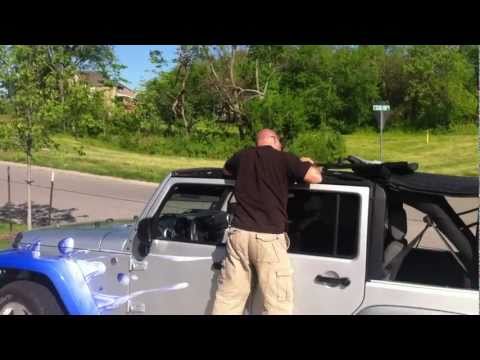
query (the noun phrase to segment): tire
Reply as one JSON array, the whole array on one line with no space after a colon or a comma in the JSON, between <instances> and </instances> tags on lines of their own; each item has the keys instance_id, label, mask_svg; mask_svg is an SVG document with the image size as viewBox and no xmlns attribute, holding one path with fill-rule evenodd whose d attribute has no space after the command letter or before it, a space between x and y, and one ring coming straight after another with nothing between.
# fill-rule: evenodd
<instances>
[{"instance_id":1,"label":"tire","mask_svg":"<svg viewBox=\"0 0 480 360\"><path fill-rule=\"evenodd\" d=\"M22 280L12 282L0 289L0 315L14 315L18 314L33 315L61 315L65 314L53 293L45 286L35 282Z\"/></svg>"}]
</instances>

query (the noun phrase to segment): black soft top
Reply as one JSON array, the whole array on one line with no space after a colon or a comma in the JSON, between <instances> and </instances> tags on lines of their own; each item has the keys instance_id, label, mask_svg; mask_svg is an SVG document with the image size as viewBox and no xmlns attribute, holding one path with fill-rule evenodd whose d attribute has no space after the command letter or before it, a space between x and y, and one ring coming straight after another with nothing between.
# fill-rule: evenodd
<instances>
[{"instance_id":1,"label":"black soft top","mask_svg":"<svg viewBox=\"0 0 480 360\"><path fill-rule=\"evenodd\" d=\"M452 197L478 197L479 193L479 177L450 176L426 173L412 173L414 174L396 175L392 175L389 181L389 186L397 189L428 194L451 196Z\"/></svg>"},{"instance_id":2,"label":"black soft top","mask_svg":"<svg viewBox=\"0 0 480 360\"><path fill-rule=\"evenodd\" d=\"M477 177L447 175L416 172L417 164L409 164L405 162L397 162L369 165L361 164L353 165L352 169L355 174L379 183L392 190L400 190L417 193L455 197L479 197L479 178Z\"/></svg>"}]
</instances>

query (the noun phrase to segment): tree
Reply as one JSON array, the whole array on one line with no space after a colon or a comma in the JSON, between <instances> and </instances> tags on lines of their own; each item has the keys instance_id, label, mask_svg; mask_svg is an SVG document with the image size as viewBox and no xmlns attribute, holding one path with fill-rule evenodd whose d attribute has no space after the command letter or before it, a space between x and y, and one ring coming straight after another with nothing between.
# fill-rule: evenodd
<instances>
[{"instance_id":1,"label":"tree","mask_svg":"<svg viewBox=\"0 0 480 360\"><path fill-rule=\"evenodd\" d=\"M339 122L338 126L341 131L349 132L361 127L365 127L372 123L372 105L375 101L380 100L381 74L383 57L384 51L382 47L376 46L363 46L356 49L342 49L335 54L334 61L334 71L333 75L337 90L337 96L343 100L342 106L338 110L336 117Z\"/></svg>"},{"instance_id":2,"label":"tree","mask_svg":"<svg viewBox=\"0 0 480 360\"><path fill-rule=\"evenodd\" d=\"M25 152L27 159L27 225L30 230L32 225L31 210L31 163L33 150L43 145L51 145L51 140L40 116L41 108L45 97L44 74L44 58L38 48L27 46L16 46L7 56L7 62L14 65L8 71L8 77L5 77L7 73L2 73L8 84L15 89L15 95L12 99L12 103L15 111L15 117L9 124L13 144L19 147Z\"/></svg>"},{"instance_id":3,"label":"tree","mask_svg":"<svg viewBox=\"0 0 480 360\"><path fill-rule=\"evenodd\" d=\"M472 79L475 75L475 71L466 58L455 48L444 46L415 46L410 49L404 68L409 84L404 101L404 113L411 125L418 128L447 127L455 123L471 122L475 117L477 101Z\"/></svg>"},{"instance_id":4,"label":"tree","mask_svg":"<svg viewBox=\"0 0 480 360\"><path fill-rule=\"evenodd\" d=\"M337 81L334 77L335 73L335 52L331 47L325 46L301 46L288 48L285 55L286 59L281 67L279 82L279 87L282 92L288 91L295 95L296 99L302 99L298 104L303 106L308 127L315 128L319 127L323 125L332 124L338 125L337 116L343 105L343 99L339 97Z\"/></svg>"},{"instance_id":5,"label":"tree","mask_svg":"<svg viewBox=\"0 0 480 360\"><path fill-rule=\"evenodd\" d=\"M69 122L73 114L69 113L65 103L68 95L78 96L77 85L73 80L75 75L84 70L93 70L101 72L110 84L115 84L121 80L120 71L125 67L117 63L113 46L105 45L43 45L21 46L0 46L0 87L4 88L8 99L13 99L16 95L18 81L15 78L15 70L21 60L17 55L21 49L28 50L35 54L40 79L38 85L43 92L44 101L49 110L45 112L55 115L55 119L63 124L63 131L73 131L74 124Z\"/></svg>"},{"instance_id":6,"label":"tree","mask_svg":"<svg viewBox=\"0 0 480 360\"><path fill-rule=\"evenodd\" d=\"M241 140L248 134L253 135L253 125L249 118L245 107L248 102L254 99L263 99L267 93L270 79L268 78L261 83L260 78L260 62L259 58L254 58L254 71L249 64L250 59L249 54L249 46L230 45L230 46L221 45L219 46L202 46L201 51L202 57L208 62L210 70L210 83L216 91L216 94L221 98L228 121L235 123L238 127ZM254 74L254 82L252 83L252 76L246 76L245 72L246 70Z\"/></svg>"},{"instance_id":7,"label":"tree","mask_svg":"<svg viewBox=\"0 0 480 360\"><path fill-rule=\"evenodd\" d=\"M137 97L138 103L134 115L138 120L139 130L151 133L158 133L160 129L160 124L164 122L167 126L167 135L173 135L173 128L176 119L171 109L172 103L172 98L171 93L174 80L174 73L163 73L158 77L146 82L144 90L139 93Z\"/></svg>"},{"instance_id":8,"label":"tree","mask_svg":"<svg viewBox=\"0 0 480 360\"><path fill-rule=\"evenodd\" d=\"M176 61L177 65L175 85L180 82L179 88L176 92L172 106L172 110L176 119L181 119L183 122L187 136L190 136L191 130L194 122L192 117L186 114L186 103L187 83L189 79L192 67L199 53L198 46L192 46L182 45L178 47Z\"/></svg>"},{"instance_id":9,"label":"tree","mask_svg":"<svg viewBox=\"0 0 480 360\"><path fill-rule=\"evenodd\" d=\"M52 122L63 119L63 130L67 131L67 124L76 135L78 127L88 128L87 133L91 134L95 124L99 119L93 115L95 109L91 108L95 101L95 97L88 93L86 88L82 90L73 80L74 74L85 69L97 69L107 75L109 80L114 81L118 78L122 66L116 63L113 47L109 46L73 45L12 45L0 47L0 86L2 94L13 113L13 117L4 127L4 133L10 136L9 143L20 148L25 152L27 159L27 200L28 206L27 225L31 228L31 202L30 195L31 175L30 168L33 151L39 147L53 144L49 136L48 127L52 126Z\"/></svg>"}]
</instances>

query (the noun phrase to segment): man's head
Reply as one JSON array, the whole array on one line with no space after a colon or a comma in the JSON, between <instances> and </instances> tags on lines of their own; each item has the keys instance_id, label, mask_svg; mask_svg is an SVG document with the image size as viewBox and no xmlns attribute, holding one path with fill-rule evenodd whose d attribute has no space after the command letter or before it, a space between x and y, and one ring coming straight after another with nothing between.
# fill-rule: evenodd
<instances>
[{"instance_id":1,"label":"man's head","mask_svg":"<svg viewBox=\"0 0 480 360\"><path fill-rule=\"evenodd\" d=\"M281 141L277 133L274 131L270 129L262 129L257 133L256 140L256 145L259 146L271 146L275 149L279 151L282 151L283 145L282 147Z\"/></svg>"}]
</instances>

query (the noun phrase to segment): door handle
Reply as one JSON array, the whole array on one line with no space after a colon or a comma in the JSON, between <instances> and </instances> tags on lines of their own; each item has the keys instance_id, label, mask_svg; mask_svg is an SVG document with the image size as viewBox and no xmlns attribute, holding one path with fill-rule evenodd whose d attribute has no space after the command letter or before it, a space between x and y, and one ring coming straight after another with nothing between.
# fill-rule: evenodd
<instances>
[{"instance_id":1,"label":"door handle","mask_svg":"<svg viewBox=\"0 0 480 360\"><path fill-rule=\"evenodd\" d=\"M346 277L331 277L319 275L317 275L314 280L315 283L318 284L327 286L332 287L339 287L344 288L350 285L350 279Z\"/></svg>"},{"instance_id":2,"label":"door handle","mask_svg":"<svg viewBox=\"0 0 480 360\"><path fill-rule=\"evenodd\" d=\"M222 262L214 262L211 267L212 270L220 270L224 267L223 266Z\"/></svg>"}]
</instances>

